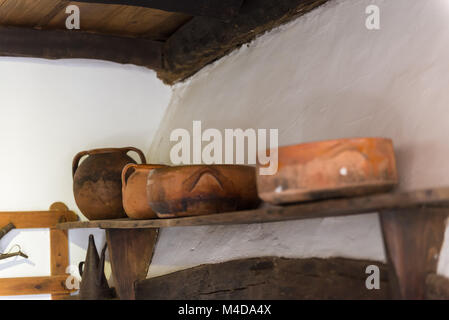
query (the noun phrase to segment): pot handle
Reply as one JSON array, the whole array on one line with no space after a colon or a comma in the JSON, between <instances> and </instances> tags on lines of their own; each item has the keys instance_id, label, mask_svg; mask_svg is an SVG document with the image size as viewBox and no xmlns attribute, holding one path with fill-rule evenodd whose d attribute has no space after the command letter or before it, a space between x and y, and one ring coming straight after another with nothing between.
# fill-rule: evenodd
<instances>
[{"instance_id":1,"label":"pot handle","mask_svg":"<svg viewBox=\"0 0 449 320\"><path fill-rule=\"evenodd\" d=\"M146 164L146 160L145 156L141 150L137 148L133 147L126 147L122 149L126 151L126 152L133 151L137 153L138 154L142 164Z\"/></svg>"},{"instance_id":2,"label":"pot handle","mask_svg":"<svg viewBox=\"0 0 449 320\"><path fill-rule=\"evenodd\" d=\"M134 168L137 167L137 164L131 163L128 164L124 166L126 167L123 168L121 176L122 186L125 187L127 182L126 175L130 168Z\"/></svg>"},{"instance_id":3,"label":"pot handle","mask_svg":"<svg viewBox=\"0 0 449 320\"><path fill-rule=\"evenodd\" d=\"M74 177L74 176L79 164L79 162L83 156L88 155L89 153L89 151L82 151L75 155L75 156L72 163L72 177Z\"/></svg>"},{"instance_id":4,"label":"pot handle","mask_svg":"<svg viewBox=\"0 0 449 320\"><path fill-rule=\"evenodd\" d=\"M82 277L83 273L83 269L85 262L83 261L81 261L78 266L80 276Z\"/></svg>"}]
</instances>

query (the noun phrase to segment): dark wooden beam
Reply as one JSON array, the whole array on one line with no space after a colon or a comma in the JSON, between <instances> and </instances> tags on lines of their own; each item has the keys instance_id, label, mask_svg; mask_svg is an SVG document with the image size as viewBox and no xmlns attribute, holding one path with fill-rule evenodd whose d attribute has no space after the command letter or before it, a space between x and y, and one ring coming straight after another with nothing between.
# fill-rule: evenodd
<instances>
[{"instance_id":1,"label":"dark wooden beam","mask_svg":"<svg viewBox=\"0 0 449 320\"><path fill-rule=\"evenodd\" d=\"M379 262L339 258L323 259L314 258L302 259L295 259L271 257L262 257L235 260L214 264L207 264L157 277L136 281L136 299L205 300L227 300L304 299L308 300L321 299L389 299L389 292L388 273L385 265ZM365 272L368 265L375 265L379 267L380 273L380 288L376 290L368 290L365 285L367 276Z\"/></svg>"},{"instance_id":2,"label":"dark wooden beam","mask_svg":"<svg viewBox=\"0 0 449 320\"><path fill-rule=\"evenodd\" d=\"M162 43L150 40L102 35L70 30L41 30L11 27L0 27L0 56L29 57L33 57L51 59L74 58L97 59L111 61L124 64L133 64L159 70L161 67L161 52Z\"/></svg>"},{"instance_id":3,"label":"dark wooden beam","mask_svg":"<svg viewBox=\"0 0 449 320\"><path fill-rule=\"evenodd\" d=\"M180 12L197 16L204 16L226 20L234 16L238 13L243 1L244 0L78 0L75 2L91 3L112 4L134 6L158 9L171 12Z\"/></svg>"},{"instance_id":4,"label":"dark wooden beam","mask_svg":"<svg viewBox=\"0 0 449 320\"><path fill-rule=\"evenodd\" d=\"M308 12L329 0L245 0L238 15L227 23L222 21L205 17L195 17L183 26L169 38L164 47L164 70L157 74L165 83L171 84L189 77L208 64L240 46L252 40L258 35Z\"/></svg>"}]
</instances>

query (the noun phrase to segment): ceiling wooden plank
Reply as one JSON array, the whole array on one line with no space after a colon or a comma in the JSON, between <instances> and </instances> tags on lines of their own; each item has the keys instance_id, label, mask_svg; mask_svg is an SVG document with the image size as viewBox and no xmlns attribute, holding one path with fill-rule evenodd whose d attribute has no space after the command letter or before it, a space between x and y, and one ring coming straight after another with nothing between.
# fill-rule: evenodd
<instances>
[{"instance_id":1,"label":"ceiling wooden plank","mask_svg":"<svg viewBox=\"0 0 449 320\"><path fill-rule=\"evenodd\" d=\"M0 27L0 56L31 57L35 57L51 59L74 58L98 59L116 62L124 64L133 64L143 66L157 70L161 68L161 43L152 40L120 37L87 33L78 31L64 30L40 30L12 27Z\"/></svg>"},{"instance_id":2,"label":"ceiling wooden plank","mask_svg":"<svg viewBox=\"0 0 449 320\"><path fill-rule=\"evenodd\" d=\"M58 4L53 7L51 11L41 17L38 22L35 26L35 28L42 28L42 27L47 25L53 18L61 12L64 11L65 13L65 8L67 7L67 3L64 1L60 1Z\"/></svg>"},{"instance_id":3,"label":"ceiling wooden plank","mask_svg":"<svg viewBox=\"0 0 449 320\"><path fill-rule=\"evenodd\" d=\"M204 16L226 20L238 14L240 8L242 4L243 0L76 0L79 2L109 4L116 4L141 7L158 9L173 12L180 12L197 16Z\"/></svg>"},{"instance_id":4,"label":"ceiling wooden plank","mask_svg":"<svg viewBox=\"0 0 449 320\"><path fill-rule=\"evenodd\" d=\"M85 31L124 36L136 36L143 37L155 40L165 40L177 30L182 25L191 19L192 16L180 13L168 12L154 9L117 5L108 5L84 3L77 3L80 10L80 25L81 31ZM65 29L65 22L67 15L63 9L42 27L48 29ZM67 4L76 4L74 1Z\"/></svg>"},{"instance_id":5,"label":"ceiling wooden plank","mask_svg":"<svg viewBox=\"0 0 449 320\"><path fill-rule=\"evenodd\" d=\"M53 13L55 9L59 7L67 1L60 0L47 0L43 1L35 0L5 0L0 2L0 24L5 25L29 27L34 27L40 23L42 19Z\"/></svg>"},{"instance_id":6,"label":"ceiling wooden plank","mask_svg":"<svg viewBox=\"0 0 449 320\"><path fill-rule=\"evenodd\" d=\"M208 64L240 46L254 39L257 35L261 34L314 9L329 0L245 0L238 15L228 23L205 17L195 17L183 26L168 39L163 49L164 65L164 70L157 76L166 83L171 84L189 77Z\"/></svg>"}]
</instances>

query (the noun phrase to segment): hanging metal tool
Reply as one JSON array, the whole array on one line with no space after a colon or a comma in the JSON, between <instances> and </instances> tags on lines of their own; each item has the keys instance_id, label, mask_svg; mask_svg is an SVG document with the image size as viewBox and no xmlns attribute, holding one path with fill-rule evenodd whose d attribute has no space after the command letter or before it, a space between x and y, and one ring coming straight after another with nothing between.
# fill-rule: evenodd
<instances>
[{"instance_id":1,"label":"hanging metal tool","mask_svg":"<svg viewBox=\"0 0 449 320\"><path fill-rule=\"evenodd\" d=\"M20 246L18 245L13 246L13 248L18 246L18 251L14 252L11 252L11 250L7 253L0 253L0 260L1 260L16 256L20 256L24 258L28 258L28 256L24 253L22 252ZM9 232L13 229L15 229L15 228L14 224L10 223L0 229L0 239L2 238Z\"/></svg>"},{"instance_id":2,"label":"hanging metal tool","mask_svg":"<svg viewBox=\"0 0 449 320\"><path fill-rule=\"evenodd\" d=\"M24 258L28 258L28 255L27 255L21 251L20 246L16 245L14 246L16 246L20 249L19 250L15 252L11 252L5 253L0 254L0 260L1 260L16 256L20 256Z\"/></svg>"},{"instance_id":3,"label":"hanging metal tool","mask_svg":"<svg viewBox=\"0 0 449 320\"><path fill-rule=\"evenodd\" d=\"M10 223L0 229L0 239L2 239L7 233L13 229L15 229L15 228L14 224Z\"/></svg>"}]
</instances>

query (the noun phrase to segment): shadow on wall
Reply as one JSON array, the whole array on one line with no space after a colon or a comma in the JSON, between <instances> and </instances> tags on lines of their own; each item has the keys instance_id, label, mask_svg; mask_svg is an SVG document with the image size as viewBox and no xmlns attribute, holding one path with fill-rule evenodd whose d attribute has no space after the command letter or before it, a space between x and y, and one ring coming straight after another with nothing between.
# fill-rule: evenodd
<instances>
[{"instance_id":1,"label":"shadow on wall","mask_svg":"<svg viewBox=\"0 0 449 320\"><path fill-rule=\"evenodd\" d=\"M29 256L26 258L20 257L18 256L14 257L5 259L0 261L0 271L5 270L16 267L20 265L24 265L36 266L36 254L40 253L36 250L31 251L33 252L28 252L26 245L22 244L16 239L20 232L24 230L16 230L18 229L9 231L1 240L0 253L11 253L20 250ZM42 231L42 229L36 230L31 229L26 231L31 239L32 238L38 236Z\"/></svg>"}]
</instances>

